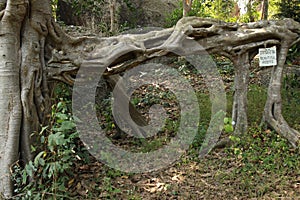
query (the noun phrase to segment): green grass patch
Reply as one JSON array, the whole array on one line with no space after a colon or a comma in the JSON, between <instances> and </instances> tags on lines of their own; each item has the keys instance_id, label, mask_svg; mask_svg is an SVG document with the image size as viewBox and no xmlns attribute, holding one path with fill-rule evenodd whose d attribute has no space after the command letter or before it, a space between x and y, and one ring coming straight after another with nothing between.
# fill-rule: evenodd
<instances>
[{"instance_id":1,"label":"green grass patch","mask_svg":"<svg viewBox=\"0 0 300 200\"><path fill-rule=\"evenodd\" d=\"M227 149L228 156L235 159L233 161L237 165L231 173L224 176L225 180L235 183L238 189L244 190L248 197L261 197L265 194L274 191L279 188L284 188L287 183L287 178L290 181L300 175L300 156L299 158L300 149L294 149L290 148L288 141L277 134L269 130L264 130L259 127L251 127L248 133L239 138L235 138L235 142L233 146Z\"/></svg>"}]
</instances>

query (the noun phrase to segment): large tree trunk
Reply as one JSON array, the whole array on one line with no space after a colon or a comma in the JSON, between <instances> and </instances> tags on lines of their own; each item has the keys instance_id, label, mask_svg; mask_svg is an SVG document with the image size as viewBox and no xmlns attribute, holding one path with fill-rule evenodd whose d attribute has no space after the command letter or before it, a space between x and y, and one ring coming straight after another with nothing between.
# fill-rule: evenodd
<instances>
[{"instance_id":1,"label":"large tree trunk","mask_svg":"<svg viewBox=\"0 0 300 200\"><path fill-rule=\"evenodd\" d=\"M234 93L234 97L232 115L232 119L235 123L236 121L235 128L235 134L241 134L246 132L247 130L248 125L247 114L247 98L248 86L250 71L249 73L250 63L249 54L250 53L246 52L233 58L233 62L235 67L235 77L234 86L235 88Z\"/></svg>"},{"instance_id":2,"label":"large tree trunk","mask_svg":"<svg viewBox=\"0 0 300 200\"><path fill-rule=\"evenodd\" d=\"M29 2L25 0L8 0L1 13L1 30L0 41L1 45L0 74L0 88L1 92L0 103L0 128L1 132L0 139L1 143L0 148L0 193L7 197L12 196L12 184L10 174L10 168L18 159L22 159L25 163L32 159L30 148L33 139L29 136L35 131L39 131L42 125L47 124L47 119L50 113L50 102L49 93L46 76L46 59L45 50L46 40L57 42L57 47L61 43L56 35L59 34L53 26L53 22L51 8L48 0L42 0Z\"/></svg>"},{"instance_id":3,"label":"large tree trunk","mask_svg":"<svg viewBox=\"0 0 300 200\"><path fill-rule=\"evenodd\" d=\"M20 38L21 27L25 14L27 6L23 0L8 0L7 3L5 12L2 10L0 14L1 18L0 31L1 31L0 38L0 96L0 160L0 191L5 197L9 197L12 193L12 188L10 174L9 170L12 165L18 158L18 151L22 114L22 109L20 95L20 67L21 55L20 46L21 36Z\"/></svg>"},{"instance_id":4,"label":"large tree trunk","mask_svg":"<svg viewBox=\"0 0 300 200\"><path fill-rule=\"evenodd\" d=\"M46 38L49 32L47 25L51 24L52 16L50 7L45 7L45 3L47 5L47 0L39 1L39 3L33 3L29 9L32 17L25 19L23 28L21 48L22 55L21 70L21 99L23 107L23 116L21 132L21 158L26 162L32 159L30 148L31 140L30 136L32 132L39 130L40 126L46 124L46 117L49 113L50 109L50 104L49 91L47 86L46 73L45 53Z\"/></svg>"}]
</instances>

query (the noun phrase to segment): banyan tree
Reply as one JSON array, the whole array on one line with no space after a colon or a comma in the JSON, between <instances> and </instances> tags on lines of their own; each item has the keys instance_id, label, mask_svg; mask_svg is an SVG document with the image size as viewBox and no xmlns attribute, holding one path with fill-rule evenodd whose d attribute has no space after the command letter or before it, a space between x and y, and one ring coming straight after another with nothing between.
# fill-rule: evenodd
<instances>
[{"instance_id":1,"label":"banyan tree","mask_svg":"<svg viewBox=\"0 0 300 200\"><path fill-rule=\"evenodd\" d=\"M10 167L17 160L21 158L26 161L32 159L30 151L30 136L33 131L39 130L41 126L47 124L51 106L50 97L49 81L61 81L73 86L78 69L83 67L82 62L110 63L104 70L105 77L112 77L145 62L158 57L175 54L165 47L171 45L173 49L180 49L184 39L194 40L209 54L217 54L229 58L233 63L235 68L234 89L234 97L232 117L235 122L235 134L243 134L247 132L247 88L249 81L249 69L251 60L258 54L259 48L276 47L277 51L277 66L273 65L263 117L266 123L279 134L288 139L291 145L295 147L299 144L300 133L289 126L282 114L282 105L281 92L283 72L288 51L290 47L300 41L300 24L291 19L286 19L278 21L263 21L242 24L232 23L227 23L217 20L192 17L185 17L178 22L175 27L141 34L131 34L108 37L87 36L77 37L71 37L63 31L53 18L51 8L48 0L0 0L0 33L0 95L0 182L0 191L6 197L12 196L13 191L10 176Z\"/></svg>"}]
</instances>

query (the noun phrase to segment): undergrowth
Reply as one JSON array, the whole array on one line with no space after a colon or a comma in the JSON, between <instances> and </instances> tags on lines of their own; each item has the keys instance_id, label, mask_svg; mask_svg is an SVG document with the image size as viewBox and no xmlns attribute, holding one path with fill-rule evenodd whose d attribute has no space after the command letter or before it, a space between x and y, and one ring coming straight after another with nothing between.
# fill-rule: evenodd
<instances>
[{"instance_id":1,"label":"undergrowth","mask_svg":"<svg viewBox=\"0 0 300 200\"><path fill-rule=\"evenodd\" d=\"M222 177L226 180L231 180L232 184L235 183L237 187L245 192L249 198L262 197L267 193L269 198L273 192L275 196L277 190L287 187L288 180L292 182L300 175L300 156L299 158L300 148L293 148L289 145L288 141L269 129L265 130L258 126L253 125L251 127L246 135L238 137L236 136L231 138L234 142L233 146L226 149L229 157L234 158L233 162L236 163L235 169L230 173Z\"/></svg>"},{"instance_id":2,"label":"undergrowth","mask_svg":"<svg viewBox=\"0 0 300 200\"><path fill-rule=\"evenodd\" d=\"M35 156L34 159L24 166L19 162L13 167L14 171L13 178L15 189L15 194L14 199L64 199L69 198L68 187L68 183L74 175L72 169L75 163L88 161L86 160L89 156L85 148L80 143L78 132L75 129L75 124L71 112L70 89L63 85L59 85L55 90L55 96L60 96L60 98L56 99L52 107L52 112L49 126L42 127L40 132L36 132L32 134L37 143L33 146L31 146L32 152Z\"/></svg>"}]
</instances>

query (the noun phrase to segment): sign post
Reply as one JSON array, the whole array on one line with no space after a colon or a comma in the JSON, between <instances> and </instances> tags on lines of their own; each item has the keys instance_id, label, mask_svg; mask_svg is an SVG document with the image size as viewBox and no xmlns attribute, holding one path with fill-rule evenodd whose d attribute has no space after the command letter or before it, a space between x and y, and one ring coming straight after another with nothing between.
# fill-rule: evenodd
<instances>
[{"instance_id":1,"label":"sign post","mask_svg":"<svg viewBox=\"0 0 300 200\"><path fill-rule=\"evenodd\" d=\"M277 65L277 59L276 46L269 48L260 48L259 51L259 66L273 66Z\"/></svg>"}]
</instances>

